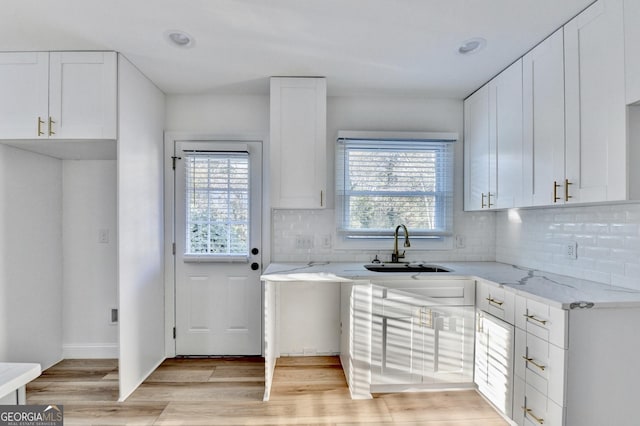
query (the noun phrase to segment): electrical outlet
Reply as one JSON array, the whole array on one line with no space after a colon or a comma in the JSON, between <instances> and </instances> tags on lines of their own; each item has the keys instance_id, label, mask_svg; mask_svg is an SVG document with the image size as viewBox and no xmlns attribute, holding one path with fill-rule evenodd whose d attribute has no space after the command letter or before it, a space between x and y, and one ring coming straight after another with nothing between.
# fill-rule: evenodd
<instances>
[{"instance_id":1,"label":"electrical outlet","mask_svg":"<svg viewBox=\"0 0 640 426\"><path fill-rule=\"evenodd\" d=\"M464 236L465 235L457 235L455 236L456 248L465 248L466 246L466 240Z\"/></svg>"},{"instance_id":2,"label":"electrical outlet","mask_svg":"<svg viewBox=\"0 0 640 426\"><path fill-rule=\"evenodd\" d=\"M571 259L573 260L577 259L577 243L575 242L571 242L565 245L565 256L567 259Z\"/></svg>"},{"instance_id":3,"label":"electrical outlet","mask_svg":"<svg viewBox=\"0 0 640 426\"><path fill-rule=\"evenodd\" d=\"M330 234L324 234L322 237L322 248L329 249L331 248L331 245L332 239Z\"/></svg>"},{"instance_id":4,"label":"electrical outlet","mask_svg":"<svg viewBox=\"0 0 640 426\"><path fill-rule=\"evenodd\" d=\"M314 239L313 235L304 235L298 234L300 235L296 235L296 249L312 249L314 245Z\"/></svg>"}]
</instances>

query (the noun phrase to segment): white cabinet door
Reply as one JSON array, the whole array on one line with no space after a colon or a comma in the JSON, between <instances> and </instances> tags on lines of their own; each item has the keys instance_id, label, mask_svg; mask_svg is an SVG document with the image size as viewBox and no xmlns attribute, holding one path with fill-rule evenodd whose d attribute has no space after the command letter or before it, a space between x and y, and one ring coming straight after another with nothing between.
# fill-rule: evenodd
<instances>
[{"instance_id":1,"label":"white cabinet door","mask_svg":"<svg viewBox=\"0 0 640 426\"><path fill-rule=\"evenodd\" d=\"M0 53L0 139L20 139L29 138L34 139L38 137L38 125L44 133L48 114L48 52L13 52L11 53ZM41 124L37 122L40 116Z\"/></svg>"},{"instance_id":2,"label":"white cabinet door","mask_svg":"<svg viewBox=\"0 0 640 426\"><path fill-rule=\"evenodd\" d=\"M422 316L423 322L429 320L422 328L425 341L423 383L470 383L473 378L474 313L474 306L427 306L422 308L424 312ZM426 315L431 312L432 319Z\"/></svg>"},{"instance_id":3,"label":"white cabinet door","mask_svg":"<svg viewBox=\"0 0 640 426\"><path fill-rule=\"evenodd\" d=\"M523 141L522 116L522 60L518 60L489 83L490 122L489 126L490 142L489 192L493 208L509 208L521 205L523 176L522 167Z\"/></svg>"},{"instance_id":4,"label":"white cabinet door","mask_svg":"<svg viewBox=\"0 0 640 426\"><path fill-rule=\"evenodd\" d=\"M62 139L116 139L116 129L117 61L115 52L51 52L50 57L50 87L49 114L51 118L52 133L51 138Z\"/></svg>"},{"instance_id":5,"label":"white cabinet door","mask_svg":"<svg viewBox=\"0 0 640 426\"><path fill-rule=\"evenodd\" d=\"M326 201L326 80L322 78L287 78L273 77L271 81L270 105L271 183L271 207L276 208L325 208Z\"/></svg>"},{"instance_id":6,"label":"white cabinet door","mask_svg":"<svg viewBox=\"0 0 640 426\"><path fill-rule=\"evenodd\" d=\"M481 210L488 207L489 171L491 166L489 138L489 86L485 85L464 101L464 140L465 186L464 190L465 198L464 210L469 211Z\"/></svg>"},{"instance_id":7,"label":"white cabinet door","mask_svg":"<svg viewBox=\"0 0 640 426\"><path fill-rule=\"evenodd\" d=\"M465 209L469 211L496 208L509 208L520 204L522 188L522 62L519 60L465 100Z\"/></svg>"},{"instance_id":8,"label":"white cabinet door","mask_svg":"<svg viewBox=\"0 0 640 426\"><path fill-rule=\"evenodd\" d=\"M478 386L478 390L488 399L503 413L510 417L512 413L513 389L513 362L514 340L514 327L509 324L478 310L476 322L476 351L474 381Z\"/></svg>"},{"instance_id":9,"label":"white cabinet door","mask_svg":"<svg viewBox=\"0 0 640 426\"><path fill-rule=\"evenodd\" d=\"M550 205L559 200L554 200L554 183L563 184L564 174L564 149L565 145L564 134L565 130L564 113L564 63L563 32L561 28L523 57L523 107L524 157L523 171L524 175L524 189L523 193L525 205ZM561 188L557 188L558 198L561 193Z\"/></svg>"},{"instance_id":10,"label":"white cabinet door","mask_svg":"<svg viewBox=\"0 0 640 426\"><path fill-rule=\"evenodd\" d=\"M372 384L380 385L421 383L423 368L423 344L422 329L416 318L412 316L397 316L391 317L385 316L383 317L374 317L372 335Z\"/></svg>"},{"instance_id":11,"label":"white cabinet door","mask_svg":"<svg viewBox=\"0 0 640 426\"><path fill-rule=\"evenodd\" d=\"M637 23L640 22L640 2L637 0L624 0L624 7L625 53L626 81L626 103L629 104L640 102L640 25Z\"/></svg>"},{"instance_id":12,"label":"white cabinet door","mask_svg":"<svg viewBox=\"0 0 640 426\"><path fill-rule=\"evenodd\" d=\"M564 26L565 50L566 143L566 178L569 185L563 188L564 202L589 202L623 200L627 198L626 126L623 9L622 0L600 0Z\"/></svg>"}]
</instances>

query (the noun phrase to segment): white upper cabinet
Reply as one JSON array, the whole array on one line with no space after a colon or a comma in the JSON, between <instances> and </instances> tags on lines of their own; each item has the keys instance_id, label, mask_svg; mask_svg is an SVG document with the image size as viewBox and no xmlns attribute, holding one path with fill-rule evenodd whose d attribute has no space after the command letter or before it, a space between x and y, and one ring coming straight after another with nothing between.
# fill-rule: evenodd
<instances>
[{"instance_id":1,"label":"white upper cabinet","mask_svg":"<svg viewBox=\"0 0 640 426\"><path fill-rule=\"evenodd\" d=\"M44 133L45 127L44 123L48 118L48 84L49 54L42 52L13 52L0 54L0 139L38 138L38 126ZM39 117L42 122L38 123Z\"/></svg>"},{"instance_id":2,"label":"white upper cabinet","mask_svg":"<svg viewBox=\"0 0 640 426\"><path fill-rule=\"evenodd\" d=\"M565 121L564 112L564 69L563 32L561 28L523 57L523 122L524 156L523 170L524 176L523 205L535 206L553 204L561 199L564 176Z\"/></svg>"},{"instance_id":3,"label":"white upper cabinet","mask_svg":"<svg viewBox=\"0 0 640 426\"><path fill-rule=\"evenodd\" d=\"M112 52L51 52L50 56L49 85L49 115L54 122L51 129L56 133L50 137L60 139L116 139L117 64L116 53Z\"/></svg>"},{"instance_id":4,"label":"white upper cabinet","mask_svg":"<svg viewBox=\"0 0 640 426\"><path fill-rule=\"evenodd\" d=\"M626 103L629 104L635 103L640 101L640 25L637 24L640 22L640 1L636 0L624 0L624 7L625 54L626 78Z\"/></svg>"},{"instance_id":5,"label":"white upper cabinet","mask_svg":"<svg viewBox=\"0 0 640 426\"><path fill-rule=\"evenodd\" d=\"M304 78L272 77L271 81L270 104L271 195L271 208L326 208L326 184L327 180L326 163L326 78Z\"/></svg>"},{"instance_id":6,"label":"white upper cabinet","mask_svg":"<svg viewBox=\"0 0 640 426\"><path fill-rule=\"evenodd\" d=\"M464 101L464 145L465 179L464 183L465 203L465 210L472 211L488 208L489 174L490 165L489 124L489 86L485 85Z\"/></svg>"},{"instance_id":7,"label":"white upper cabinet","mask_svg":"<svg viewBox=\"0 0 640 426\"><path fill-rule=\"evenodd\" d=\"M116 139L117 61L115 52L19 52L17 53L0 53L0 135L0 139Z\"/></svg>"},{"instance_id":8,"label":"white upper cabinet","mask_svg":"<svg viewBox=\"0 0 640 426\"><path fill-rule=\"evenodd\" d=\"M465 116L465 210L469 211L487 209L516 207L520 202L522 187L522 63L520 59L471 96L465 100L464 110Z\"/></svg>"},{"instance_id":9,"label":"white upper cabinet","mask_svg":"<svg viewBox=\"0 0 640 426\"><path fill-rule=\"evenodd\" d=\"M489 92L490 120L489 124L491 165L490 170L489 189L492 199L493 208L508 208L521 206L523 176L522 172L523 150L523 127L522 114L523 98L522 83L523 79L522 70L522 61L518 60L489 83Z\"/></svg>"},{"instance_id":10,"label":"white upper cabinet","mask_svg":"<svg viewBox=\"0 0 640 426\"><path fill-rule=\"evenodd\" d=\"M566 168L563 195L564 202L595 202L627 199L626 124L623 9L622 0L599 0L564 26L566 128Z\"/></svg>"}]
</instances>

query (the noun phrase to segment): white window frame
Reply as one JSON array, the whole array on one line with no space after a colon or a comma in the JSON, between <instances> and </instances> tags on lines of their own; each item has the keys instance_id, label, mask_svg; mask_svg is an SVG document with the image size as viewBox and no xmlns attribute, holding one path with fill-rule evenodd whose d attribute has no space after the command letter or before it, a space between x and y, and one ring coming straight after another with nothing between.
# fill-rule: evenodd
<instances>
[{"instance_id":1,"label":"white window frame","mask_svg":"<svg viewBox=\"0 0 640 426\"><path fill-rule=\"evenodd\" d=\"M379 237L373 236L366 238L353 238L340 230L342 225L344 210L344 198L340 189L344 180L343 171L344 167L337 163L342 160L340 150L343 148L336 146L336 176L335 217L336 225L334 242L335 240L335 249L388 250L392 247L392 237L388 233ZM453 143L458 140L458 134L446 132L399 132L377 131L339 131L337 137L338 142L343 139L379 141L439 141ZM426 250L449 250L453 248L453 186L455 162L454 153L455 149L452 149L449 180L447 183L449 194L448 210L447 214L448 228L445 232L433 233L429 237L413 235L409 227L409 232L411 239L411 249ZM401 230L399 238L405 238Z\"/></svg>"}]
</instances>

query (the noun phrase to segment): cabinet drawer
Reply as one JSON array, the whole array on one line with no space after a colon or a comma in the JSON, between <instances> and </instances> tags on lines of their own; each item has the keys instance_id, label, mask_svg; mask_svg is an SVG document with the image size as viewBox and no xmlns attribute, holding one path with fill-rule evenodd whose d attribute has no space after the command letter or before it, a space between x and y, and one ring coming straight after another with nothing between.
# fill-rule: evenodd
<instances>
[{"instance_id":1,"label":"cabinet drawer","mask_svg":"<svg viewBox=\"0 0 640 426\"><path fill-rule=\"evenodd\" d=\"M520 426L538 426L542 425L549 426L562 426L564 418L564 408L551 400L545 395L539 392L521 378L516 375L514 384L513 420Z\"/></svg>"},{"instance_id":2,"label":"cabinet drawer","mask_svg":"<svg viewBox=\"0 0 640 426\"><path fill-rule=\"evenodd\" d=\"M516 296L515 316L516 326L521 329L540 338L564 349L567 349L567 336L566 332L567 318L567 311L558 308L552 307L547 304L536 301L520 296Z\"/></svg>"},{"instance_id":3,"label":"cabinet drawer","mask_svg":"<svg viewBox=\"0 0 640 426\"><path fill-rule=\"evenodd\" d=\"M514 325L515 294L501 287L499 287L482 282L478 282L476 292L476 305L479 309L491 314L496 317L501 319L510 324Z\"/></svg>"},{"instance_id":4,"label":"cabinet drawer","mask_svg":"<svg viewBox=\"0 0 640 426\"><path fill-rule=\"evenodd\" d=\"M475 297L475 284L473 280L450 279L403 280L391 280L383 282L372 281L374 288L374 299L383 300L384 302L397 303L403 303L416 306L429 306L433 305L440 306L444 305L467 306L473 306Z\"/></svg>"},{"instance_id":5,"label":"cabinet drawer","mask_svg":"<svg viewBox=\"0 0 640 426\"><path fill-rule=\"evenodd\" d=\"M520 329L516 329L515 358L515 374L526 381L526 383L559 405L564 406L565 372L566 349L565 350Z\"/></svg>"}]
</instances>

